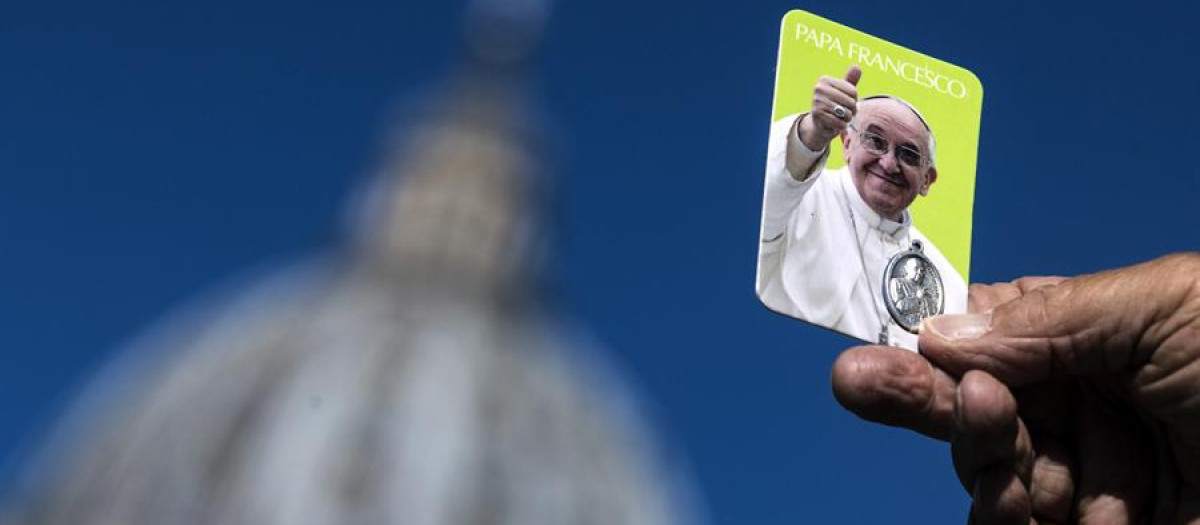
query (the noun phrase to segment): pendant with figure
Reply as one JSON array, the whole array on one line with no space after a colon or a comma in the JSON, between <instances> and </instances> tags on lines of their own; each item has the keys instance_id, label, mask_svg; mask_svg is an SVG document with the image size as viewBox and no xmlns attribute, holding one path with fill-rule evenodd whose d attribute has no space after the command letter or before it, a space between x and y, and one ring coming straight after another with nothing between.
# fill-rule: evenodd
<instances>
[{"instance_id":1,"label":"pendant with figure","mask_svg":"<svg viewBox=\"0 0 1200 525\"><path fill-rule=\"evenodd\" d=\"M943 283L939 272L930 259L923 252L923 244L918 240L913 240L908 250L900 252L891 257L884 272L881 292L886 306L893 320L904 330L916 334L923 319L944 313L945 300ZM881 338L886 337L886 333L881 333Z\"/></svg>"}]
</instances>

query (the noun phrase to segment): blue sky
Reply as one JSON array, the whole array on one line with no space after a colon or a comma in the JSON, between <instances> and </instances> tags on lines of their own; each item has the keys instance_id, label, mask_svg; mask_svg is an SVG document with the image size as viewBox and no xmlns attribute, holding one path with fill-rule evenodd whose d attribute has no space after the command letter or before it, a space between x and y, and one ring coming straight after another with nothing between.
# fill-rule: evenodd
<instances>
[{"instance_id":1,"label":"blue sky","mask_svg":"<svg viewBox=\"0 0 1200 525\"><path fill-rule=\"evenodd\" d=\"M1200 37L1191 25L1197 8L1185 2L1066 5L1039 2L894 4L878 2L650 3L620 1L559 3L552 16L533 90L552 130L558 181L556 283L566 306L608 346L646 397L672 447L688 458L715 524L955 522L964 519L968 502L949 468L949 448L904 431L870 426L841 411L829 392L828 367L850 339L769 313L755 299L752 287L765 146L779 21L787 9L800 8L975 71L985 85L972 267L974 281L999 281L1029 274L1078 274L1200 247L1196 213L1200 197L1200 73L1193 67ZM175 307L230 279L335 246L348 193L364 180L395 111L438 90L453 66L463 3L360 2L348 7L294 2L11 3L0 8L0 334L0 480L10 480L42 429L84 379L126 342Z\"/></svg>"}]
</instances>

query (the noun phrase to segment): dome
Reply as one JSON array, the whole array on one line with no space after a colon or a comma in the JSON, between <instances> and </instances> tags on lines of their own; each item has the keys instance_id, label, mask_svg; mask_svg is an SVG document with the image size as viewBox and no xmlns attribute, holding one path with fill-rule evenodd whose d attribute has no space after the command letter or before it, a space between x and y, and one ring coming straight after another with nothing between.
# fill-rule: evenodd
<instances>
[{"instance_id":1,"label":"dome","mask_svg":"<svg viewBox=\"0 0 1200 525\"><path fill-rule=\"evenodd\" d=\"M451 90L399 136L372 185L351 238L333 252L227 288L148 332L94 383L41 458L12 518L14 523L79 525L178 524L327 525L368 524L662 524L678 522L677 480L660 460L626 391L573 327L542 306L536 259L544 237L539 229L541 164L519 87L519 69L509 54L500 62L471 57Z\"/></svg>"}]
</instances>

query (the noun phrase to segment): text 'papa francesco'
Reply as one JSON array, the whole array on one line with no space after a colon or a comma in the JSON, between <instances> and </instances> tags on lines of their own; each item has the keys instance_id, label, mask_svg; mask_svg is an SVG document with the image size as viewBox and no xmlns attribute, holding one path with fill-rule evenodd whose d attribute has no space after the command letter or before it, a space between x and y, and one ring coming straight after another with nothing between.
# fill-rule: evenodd
<instances>
[{"instance_id":1,"label":"text 'papa francesco'","mask_svg":"<svg viewBox=\"0 0 1200 525\"><path fill-rule=\"evenodd\" d=\"M865 68L872 68L896 75L905 80L950 96L959 100L967 96L967 86L959 80L945 76L927 66L922 66L875 51L857 42L848 41L845 47L838 36L810 27L803 23L797 23L794 33L795 39L822 51L833 52L856 63Z\"/></svg>"}]
</instances>

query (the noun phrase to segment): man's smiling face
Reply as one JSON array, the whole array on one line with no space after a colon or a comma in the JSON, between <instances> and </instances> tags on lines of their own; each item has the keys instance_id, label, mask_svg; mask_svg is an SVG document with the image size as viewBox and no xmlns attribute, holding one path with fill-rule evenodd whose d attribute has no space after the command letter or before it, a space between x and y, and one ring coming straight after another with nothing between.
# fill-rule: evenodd
<instances>
[{"instance_id":1,"label":"man's smiling face","mask_svg":"<svg viewBox=\"0 0 1200 525\"><path fill-rule=\"evenodd\" d=\"M936 169L930 165L929 133L918 116L902 103L891 99L881 98L861 101L853 125L854 129L847 129L843 136L845 158L851 172L854 185L862 198L872 209L885 218L897 220L918 194L925 194L936 179ZM892 146L882 155L871 151L864 143L864 134L868 140L881 138ZM902 161L903 154L896 150L900 148L912 148L925 161L915 166Z\"/></svg>"}]
</instances>

